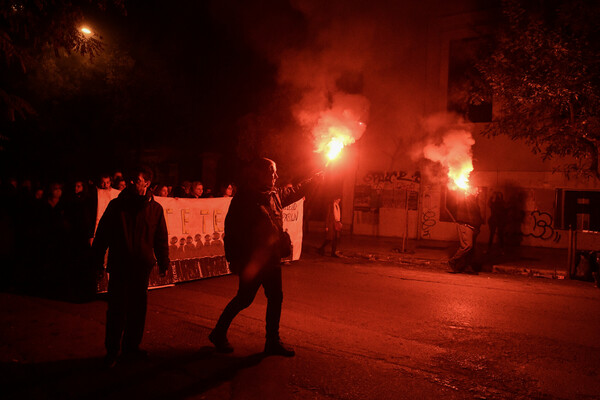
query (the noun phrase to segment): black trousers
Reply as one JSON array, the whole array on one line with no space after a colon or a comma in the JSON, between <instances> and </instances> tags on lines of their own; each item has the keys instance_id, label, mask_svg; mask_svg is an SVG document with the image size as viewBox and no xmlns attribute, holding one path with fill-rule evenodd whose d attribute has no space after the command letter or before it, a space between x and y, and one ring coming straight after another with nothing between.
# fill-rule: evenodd
<instances>
[{"instance_id":1,"label":"black trousers","mask_svg":"<svg viewBox=\"0 0 600 400\"><path fill-rule=\"evenodd\" d=\"M216 333L225 335L232 321L239 312L251 305L260 287L263 286L265 295L267 299L266 322L266 334L267 340L275 340L279 339L279 326L283 299L282 284L282 277L281 264L278 263L267 266L254 277L244 277L244 274L240 274L238 291L236 295L227 305L223 311L215 327Z\"/></svg>"},{"instance_id":2,"label":"black trousers","mask_svg":"<svg viewBox=\"0 0 600 400\"><path fill-rule=\"evenodd\" d=\"M457 229L460 245L456 252L449 260L449 262L455 272L462 272L468 267L473 267L474 256L476 243L479 230L465 224L457 223Z\"/></svg>"},{"instance_id":3,"label":"black trousers","mask_svg":"<svg viewBox=\"0 0 600 400\"><path fill-rule=\"evenodd\" d=\"M488 249L492 248L494 237L497 231L498 241L499 245L502 250L504 246L504 225L489 224L489 228L490 232L488 243Z\"/></svg>"},{"instance_id":4,"label":"black trousers","mask_svg":"<svg viewBox=\"0 0 600 400\"><path fill-rule=\"evenodd\" d=\"M338 241L339 237L339 233L338 233L333 236L333 238L326 238L322 244L319 248L319 252L324 252L327 245L331 244L331 254L332 256L336 254Z\"/></svg>"},{"instance_id":5,"label":"black trousers","mask_svg":"<svg viewBox=\"0 0 600 400\"><path fill-rule=\"evenodd\" d=\"M108 353L117 354L122 347L123 352L136 351L141 343L144 331L147 305L147 291L150 271L140 270L119 271L111 272L108 287L108 304L106 324L105 346Z\"/></svg>"}]
</instances>

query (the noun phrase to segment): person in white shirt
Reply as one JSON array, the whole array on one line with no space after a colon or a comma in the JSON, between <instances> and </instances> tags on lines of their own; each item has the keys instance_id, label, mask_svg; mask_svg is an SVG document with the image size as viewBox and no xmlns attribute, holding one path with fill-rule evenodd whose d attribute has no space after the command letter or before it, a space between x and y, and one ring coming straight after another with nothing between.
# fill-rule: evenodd
<instances>
[{"instance_id":1,"label":"person in white shirt","mask_svg":"<svg viewBox=\"0 0 600 400\"><path fill-rule=\"evenodd\" d=\"M319 247L318 252L320 255L324 255L326 246L331 245L331 257L338 257L337 252L337 246L342 228L340 203L341 199L340 196L334 196L334 200L328 203L327 214L325 224L326 237L322 245Z\"/></svg>"}]
</instances>

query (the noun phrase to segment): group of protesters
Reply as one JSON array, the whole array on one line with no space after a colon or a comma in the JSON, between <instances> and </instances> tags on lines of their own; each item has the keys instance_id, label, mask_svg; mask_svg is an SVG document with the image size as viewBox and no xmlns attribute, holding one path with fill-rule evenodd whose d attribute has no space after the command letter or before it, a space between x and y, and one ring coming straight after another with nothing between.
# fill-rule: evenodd
<instances>
[{"instance_id":1,"label":"group of protesters","mask_svg":"<svg viewBox=\"0 0 600 400\"><path fill-rule=\"evenodd\" d=\"M0 226L4 280L32 284L37 289L49 289L41 294L60 294L85 301L95 294L95 282L109 272L104 365L110 369L119 362L144 361L148 353L139 347L145 328L148 281L151 269L157 264L160 276L165 276L170 265L167 228L163 208L152 196L194 197L212 197L199 181L184 183L176 187L153 185L153 173L148 167L139 166L128 183L122 176L101 176L95 186L79 181L75 182L73 191L63 198L62 185L54 183L44 195L31 190L31 184L18 184L16 180L1 182ZM233 197L225 219L224 251L232 272L239 276L237 293L225 307L208 338L218 352L229 353L234 350L227 338L228 328L236 315L251 304L262 285L267 298L265 355L294 356L294 350L283 344L278 334L283 295L281 262L292 253L291 238L283 226L283 209L313 191L323 180L323 174L319 173L295 185L275 186L278 178L276 163L268 158L259 158L250 163L243 171L239 193L234 197L235 187L229 184L224 186L222 195ZM101 198L111 198L104 212L99 216ZM11 279L7 279L6 271L12 273Z\"/></svg>"},{"instance_id":2,"label":"group of protesters","mask_svg":"<svg viewBox=\"0 0 600 400\"><path fill-rule=\"evenodd\" d=\"M121 191L130 184L121 172L111 174L102 174L95 180L81 179L73 181L69 185L56 181L45 184L36 184L30 179L3 178L0 182L0 260L2 276L1 283L3 287L18 286L38 293L85 300L95 293L96 276L89 266L89 252L98 218L98 190ZM154 196L187 198L232 197L236 189L233 183L222 184L219 193L203 186L202 182L189 180L177 185L165 184L155 184L149 189Z\"/></svg>"},{"instance_id":3,"label":"group of protesters","mask_svg":"<svg viewBox=\"0 0 600 400\"><path fill-rule=\"evenodd\" d=\"M190 182L188 195L184 184L172 189L153 184L153 173L148 167L139 166L125 188L112 188L116 181L102 176L96 187L96 195L91 191L86 192L83 182L76 182L76 189L63 200L61 185L52 184L46 197L37 199L11 182L2 195L2 233L12 233L14 247L9 265L19 270L18 278L31 278L43 287L78 296L84 293L93 294L94 290L84 290L109 273L104 365L110 369L120 362L144 361L148 355L140 346L145 328L148 282L151 269L157 264L160 276L166 276L170 265L167 228L163 208L154 198L151 187L158 197L173 191L173 196L199 197L208 196L199 182ZM295 351L282 343L278 332L283 297L281 262L292 253L291 238L283 226L283 209L313 191L323 179L322 172L295 185L275 186L278 177L276 163L268 158L259 158L248 164L242 175L240 191L232 199L225 220L224 252L232 272L239 276L237 293L225 307L208 338L218 352L229 353L234 350L227 338L228 329L235 316L253 302L259 288L263 287L267 298L265 355L292 357ZM99 210L104 197L112 198L100 218L93 210ZM223 194L231 197L235 189L228 185ZM18 215L11 222L9 215ZM118 190L118 195L109 191ZM79 289L74 293L68 289Z\"/></svg>"}]
</instances>

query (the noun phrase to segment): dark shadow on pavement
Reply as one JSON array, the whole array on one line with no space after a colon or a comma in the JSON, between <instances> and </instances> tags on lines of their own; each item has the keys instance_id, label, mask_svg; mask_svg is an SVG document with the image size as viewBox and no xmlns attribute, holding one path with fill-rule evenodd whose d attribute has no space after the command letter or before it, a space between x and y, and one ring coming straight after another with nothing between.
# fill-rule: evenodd
<instances>
[{"instance_id":1,"label":"dark shadow on pavement","mask_svg":"<svg viewBox=\"0 0 600 400\"><path fill-rule=\"evenodd\" d=\"M240 370L258 365L264 358L264 353L258 353L243 357L217 354L213 347L203 347L196 352L173 354L177 352L151 354L147 361L131 363L120 362L114 368L108 369L103 366L102 358L77 359L31 364L5 363L0 364L0 382L4 399L75 399L166 398L173 399L190 397L204 392L234 378Z\"/></svg>"},{"instance_id":2,"label":"dark shadow on pavement","mask_svg":"<svg viewBox=\"0 0 600 400\"><path fill-rule=\"evenodd\" d=\"M77 304L82 304L104 299L105 298L104 294L99 294L94 291L76 291L72 288L64 287L61 285L50 286L36 285L31 284L18 286L14 285L1 289L0 292L31 297Z\"/></svg>"},{"instance_id":3,"label":"dark shadow on pavement","mask_svg":"<svg viewBox=\"0 0 600 400\"><path fill-rule=\"evenodd\" d=\"M86 303L97 300L100 296L96 292L96 281L94 277L86 273L75 274L68 270L51 273L40 269L30 268L26 265L17 265L18 270L10 280L3 282L0 291L6 293L10 293L78 304Z\"/></svg>"}]
</instances>

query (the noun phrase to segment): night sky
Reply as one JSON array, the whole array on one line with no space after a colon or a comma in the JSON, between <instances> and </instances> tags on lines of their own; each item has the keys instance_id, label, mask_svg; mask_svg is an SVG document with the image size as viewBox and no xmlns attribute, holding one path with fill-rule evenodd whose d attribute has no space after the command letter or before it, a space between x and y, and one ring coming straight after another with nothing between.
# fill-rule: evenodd
<instances>
[{"instance_id":1,"label":"night sky","mask_svg":"<svg viewBox=\"0 0 600 400\"><path fill-rule=\"evenodd\" d=\"M105 45L104 51L92 60L75 54L56 57L49 51L36 58L32 68L11 83L34 107L36 114L4 126L11 141L4 143L3 168L14 176L47 179L72 179L82 174L94 175L100 172L124 168L135 159L143 159L143 150L148 149L163 154L162 159L179 164L180 173L197 174L186 178L198 178L199 158L204 151L234 155L240 118L253 111L275 86L275 66L245 43L238 22L231 20L222 21L209 2L186 1L175 5L169 1L126 1L127 16L111 10L102 13L92 9L86 13L86 23L101 37Z\"/></svg>"},{"instance_id":2,"label":"night sky","mask_svg":"<svg viewBox=\"0 0 600 400\"><path fill-rule=\"evenodd\" d=\"M101 13L91 9L86 12L86 22L103 40L106 50L92 60L78 55L55 57L52 51L39 56L30 71L12 84L34 105L38 115L4 126L11 139L4 147L3 169L14 175L67 180L84 175L91 177L100 172L125 168L151 155L154 164L177 164L179 179L198 179L201 175L201 154L208 151L222 155L221 169L234 169L240 159L247 159L257 155L269 155L293 176L315 169L314 140L310 131L324 110L350 109L355 121L368 122L372 118L371 141L378 142L378 127L406 125L396 113L400 100L391 98L401 90L414 90L398 79L397 70L410 62L416 43L407 43L406 33L423 31L433 9L438 15L447 12L445 2L427 1L414 5L391 2L335 1L199 1L133 0L126 2L126 16L111 9ZM470 1L458 1L449 8L456 12L473 7ZM380 135L388 134L380 127Z\"/></svg>"}]
</instances>

